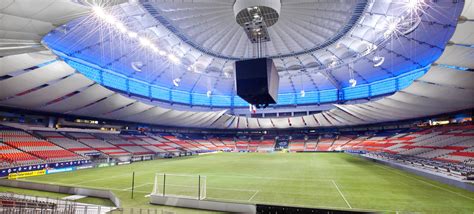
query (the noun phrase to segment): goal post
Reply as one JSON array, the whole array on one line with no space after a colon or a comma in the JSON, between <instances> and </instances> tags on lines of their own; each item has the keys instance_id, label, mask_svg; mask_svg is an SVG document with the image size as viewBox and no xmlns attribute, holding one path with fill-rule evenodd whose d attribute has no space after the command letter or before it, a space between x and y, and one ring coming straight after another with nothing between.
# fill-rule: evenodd
<instances>
[{"instance_id":1,"label":"goal post","mask_svg":"<svg viewBox=\"0 0 474 214\"><path fill-rule=\"evenodd\" d=\"M152 195L164 196L168 196L186 198L190 198L200 200L206 199L206 176L199 175L181 174L155 173L155 177L153 191Z\"/></svg>"}]
</instances>

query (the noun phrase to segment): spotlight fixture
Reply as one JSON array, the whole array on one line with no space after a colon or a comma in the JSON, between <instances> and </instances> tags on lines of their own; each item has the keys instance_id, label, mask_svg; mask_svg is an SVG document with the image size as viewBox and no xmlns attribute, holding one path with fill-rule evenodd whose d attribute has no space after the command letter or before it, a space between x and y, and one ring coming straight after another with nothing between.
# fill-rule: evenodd
<instances>
[{"instance_id":1,"label":"spotlight fixture","mask_svg":"<svg viewBox=\"0 0 474 214\"><path fill-rule=\"evenodd\" d=\"M365 41L366 45L367 43L367 48L365 52L364 51L364 55L368 54L377 49L378 47L377 45L370 42Z\"/></svg>"},{"instance_id":2,"label":"spotlight fixture","mask_svg":"<svg viewBox=\"0 0 474 214\"><path fill-rule=\"evenodd\" d=\"M332 68L336 66L337 64L337 60L334 56L331 61L328 66L328 67Z\"/></svg>"},{"instance_id":3,"label":"spotlight fixture","mask_svg":"<svg viewBox=\"0 0 474 214\"><path fill-rule=\"evenodd\" d=\"M401 20L397 18L394 19L391 20L390 19L386 25L386 30L383 35L384 35L384 38L389 38L392 34L397 32L398 30L399 25Z\"/></svg>"},{"instance_id":4,"label":"spotlight fixture","mask_svg":"<svg viewBox=\"0 0 474 214\"><path fill-rule=\"evenodd\" d=\"M212 94L212 93L209 89L206 94L208 98L210 98Z\"/></svg>"},{"instance_id":5,"label":"spotlight fixture","mask_svg":"<svg viewBox=\"0 0 474 214\"><path fill-rule=\"evenodd\" d=\"M305 97L305 91L303 90L300 91L300 96L303 97Z\"/></svg>"},{"instance_id":6,"label":"spotlight fixture","mask_svg":"<svg viewBox=\"0 0 474 214\"><path fill-rule=\"evenodd\" d=\"M151 45L149 47L156 53L160 50L153 44L149 44Z\"/></svg>"},{"instance_id":7,"label":"spotlight fixture","mask_svg":"<svg viewBox=\"0 0 474 214\"><path fill-rule=\"evenodd\" d=\"M173 81L173 85L177 87L179 87L179 84L181 80L180 78L175 78Z\"/></svg>"},{"instance_id":8,"label":"spotlight fixture","mask_svg":"<svg viewBox=\"0 0 474 214\"><path fill-rule=\"evenodd\" d=\"M374 63L374 67L378 67L384 63L385 58L381 56L375 56L373 59Z\"/></svg>"},{"instance_id":9,"label":"spotlight fixture","mask_svg":"<svg viewBox=\"0 0 474 214\"><path fill-rule=\"evenodd\" d=\"M139 42L142 46L147 47L151 45L151 41L148 39L144 37L140 37L139 40Z\"/></svg>"},{"instance_id":10,"label":"spotlight fixture","mask_svg":"<svg viewBox=\"0 0 474 214\"><path fill-rule=\"evenodd\" d=\"M165 51L161 50L159 50L158 53L160 56L166 56L167 54Z\"/></svg>"},{"instance_id":11,"label":"spotlight fixture","mask_svg":"<svg viewBox=\"0 0 474 214\"><path fill-rule=\"evenodd\" d=\"M104 19L105 21L106 22L112 25L114 25L118 23L118 22L115 18L114 16L110 15L105 15Z\"/></svg>"},{"instance_id":12,"label":"spotlight fixture","mask_svg":"<svg viewBox=\"0 0 474 214\"><path fill-rule=\"evenodd\" d=\"M115 25L120 32L123 33L127 32L127 30L125 26L120 22L117 22Z\"/></svg>"},{"instance_id":13,"label":"spotlight fixture","mask_svg":"<svg viewBox=\"0 0 474 214\"><path fill-rule=\"evenodd\" d=\"M406 5L407 9L411 11L413 11L419 9L419 8L421 5L421 1L419 0L407 0Z\"/></svg>"},{"instance_id":14,"label":"spotlight fixture","mask_svg":"<svg viewBox=\"0 0 474 214\"><path fill-rule=\"evenodd\" d=\"M176 55L170 53L169 55L168 53L168 57L169 61L170 61L175 64L177 64L181 61L180 60Z\"/></svg>"},{"instance_id":15,"label":"spotlight fixture","mask_svg":"<svg viewBox=\"0 0 474 214\"><path fill-rule=\"evenodd\" d=\"M102 7L98 6L93 6L92 9L94 13L97 17L104 18L106 16L105 12Z\"/></svg>"},{"instance_id":16,"label":"spotlight fixture","mask_svg":"<svg viewBox=\"0 0 474 214\"><path fill-rule=\"evenodd\" d=\"M350 79L349 82L351 85L351 87L355 87L357 83L358 82L354 79Z\"/></svg>"},{"instance_id":17,"label":"spotlight fixture","mask_svg":"<svg viewBox=\"0 0 474 214\"><path fill-rule=\"evenodd\" d=\"M136 61L134 62L133 63L132 61L131 66L134 70L139 72L143 70L142 69L144 65L141 61Z\"/></svg>"},{"instance_id":18,"label":"spotlight fixture","mask_svg":"<svg viewBox=\"0 0 474 214\"><path fill-rule=\"evenodd\" d=\"M128 31L128 36L131 38L135 38L139 35L135 32L131 32L133 31L129 32Z\"/></svg>"}]
</instances>

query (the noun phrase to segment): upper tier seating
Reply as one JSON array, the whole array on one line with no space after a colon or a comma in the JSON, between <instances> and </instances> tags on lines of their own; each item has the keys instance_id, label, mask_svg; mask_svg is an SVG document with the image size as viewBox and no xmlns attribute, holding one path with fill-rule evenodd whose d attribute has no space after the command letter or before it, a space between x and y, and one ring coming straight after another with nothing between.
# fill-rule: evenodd
<instances>
[{"instance_id":1,"label":"upper tier seating","mask_svg":"<svg viewBox=\"0 0 474 214\"><path fill-rule=\"evenodd\" d=\"M129 152L134 155L141 155L152 154L155 153L137 144L137 142L142 142L139 138L132 135L124 135L120 136L116 134L108 134L96 133L98 134L93 134L97 137L103 139L109 143L122 149Z\"/></svg>"},{"instance_id":2,"label":"upper tier seating","mask_svg":"<svg viewBox=\"0 0 474 214\"><path fill-rule=\"evenodd\" d=\"M134 139L132 141L136 144L141 146L155 153L166 153L167 151L162 149L155 145L157 144L161 144L162 143L150 137L146 136L136 136L139 139Z\"/></svg>"},{"instance_id":3,"label":"upper tier seating","mask_svg":"<svg viewBox=\"0 0 474 214\"><path fill-rule=\"evenodd\" d=\"M103 153L107 155L117 156L118 155L130 155L130 153L118 147L106 142L106 141L99 139L92 135L88 133L69 133L67 134L75 138L80 142Z\"/></svg>"},{"instance_id":4,"label":"upper tier seating","mask_svg":"<svg viewBox=\"0 0 474 214\"><path fill-rule=\"evenodd\" d=\"M92 148L75 140L68 138L65 136L57 132L36 131L38 132L34 132L42 136L45 138L49 141L59 146L76 153L84 156L91 155L96 155L100 153L99 151Z\"/></svg>"}]
</instances>

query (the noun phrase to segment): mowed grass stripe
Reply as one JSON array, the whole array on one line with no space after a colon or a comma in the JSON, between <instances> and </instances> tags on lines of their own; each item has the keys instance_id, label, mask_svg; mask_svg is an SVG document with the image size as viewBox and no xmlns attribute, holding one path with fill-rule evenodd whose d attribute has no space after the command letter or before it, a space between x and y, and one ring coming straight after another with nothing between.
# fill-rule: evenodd
<instances>
[{"instance_id":1,"label":"mowed grass stripe","mask_svg":"<svg viewBox=\"0 0 474 214\"><path fill-rule=\"evenodd\" d=\"M221 153L217 154L179 159L173 159L149 161L107 168L100 168L28 178L27 180L36 182L55 183L71 186L82 185L92 188L110 189L118 194L124 207L151 207L147 204L149 199L143 197L153 191L154 175L158 173L201 175L207 177L207 199L214 199L252 203L283 204L297 206L347 208L348 204L342 199L340 193L330 181L334 180L345 198L352 208L365 210L425 212L430 213L472 213L474 209L474 204L472 200L474 193L459 189L391 168L384 169L378 164L351 155L343 154L315 153L276 153L264 154L256 153ZM135 185L140 197L130 198L130 189L133 170L135 174ZM460 197L446 191L447 190L466 197ZM420 181L432 184L442 189L425 184Z\"/></svg>"}]
</instances>

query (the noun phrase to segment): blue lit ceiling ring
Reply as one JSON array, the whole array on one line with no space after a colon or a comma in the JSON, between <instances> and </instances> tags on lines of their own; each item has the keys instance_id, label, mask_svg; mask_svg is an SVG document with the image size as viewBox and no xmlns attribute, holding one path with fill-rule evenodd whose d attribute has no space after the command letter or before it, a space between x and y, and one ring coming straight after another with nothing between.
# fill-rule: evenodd
<instances>
[{"instance_id":1,"label":"blue lit ceiling ring","mask_svg":"<svg viewBox=\"0 0 474 214\"><path fill-rule=\"evenodd\" d=\"M94 81L111 89L122 93L135 95L141 97L145 97L151 100L159 100L164 102L177 103L192 106L220 107L224 108L241 107L248 107L249 104L237 96L219 95L214 94L209 90L206 94L195 93L162 87L154 85L125 76L106 69L101 68L86 62L79 62L62 54L54 52L62 57L65 62L82 74ZM277 106L294 105L316 105L326 103L334 103L357 99L366 99L372 97L392 94L409 86L413 81L422 76L428 71L430 66L408 72L395 77L373 82L369 84L355 85L338 90L336 89L316 91L307 91L292 93L284 93L278 95ZM180 80L176 80L178 85Z\"/></svg>"}]
</instances>

